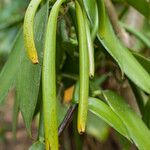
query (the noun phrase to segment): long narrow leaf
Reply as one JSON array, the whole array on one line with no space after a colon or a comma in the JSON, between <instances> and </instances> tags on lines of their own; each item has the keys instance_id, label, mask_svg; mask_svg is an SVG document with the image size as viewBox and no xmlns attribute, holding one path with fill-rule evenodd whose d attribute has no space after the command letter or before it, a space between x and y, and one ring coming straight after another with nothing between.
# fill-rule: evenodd
<instances>
[{"instance_id":1,"label":"long narrow leaf","mask_svg":"<svg viewBox=\"0 0 150 150\"><path fill-rule=\"evenodd\" d=\"M43 42L40 42L43 40L45 27L45 22L47 18L47 4L45 5L43 5L36 16L35 21L35 35L36 39L35 39L38 52L39 56L40 63L36 65L35 65L29 60L25 54L24 53L24 58L21 65L21 69L19 70L16 88L17 92L17 99L19 99L20 103L20 109L22 113L28 133L29 132L31 135L30 131L30 127L34 113L38 97L40 83L41 75L42 56Z\"/></svg>"},{"instance_id":2,"label":"long narrow leaf","mask_svg":"<svg viewBox=\"0 0 150 150\"><path fill-rule=\"evenodd\" d=\"M143 56L135 52L133 52L133 54L138 61L149 74L150 74L150 59Z\"/></svg>"},{"instance_id":3,"label":"long narrow leaf","mask_svg":"<svg viewBox=\"0 0 150 150\"><path fill-rule=\"evenodd\" d=\"M89 109L90 111L102 119L112 127L128 139L130 140L130 137L126 128L124 124L117 115L113 112L109 106L100 100L95 98L89 98L89 105L88 103Z\"/></svg>"},{"instance_id":4,"label":"long narrow leaf","mask_svg":"<svg viewBox=\"0 0 150 150\"><path fill-rule=\"evenodd\" d=\"M0 105L3 102L6 96L9 91L9 90L12 86L16 78L17 73L19 68L21 64L22 59L24 52L23 45L22 47L23 43L23 37L22 30L20 30L18 35L13 47L13 49L9 57L0 74Z\"/></svg>"},{"instance_id":5,"label":"long narrow leaf","mask_svg":"<svg viewBox=\"0 0 150 150\"><path fill-rule=\"evenodd\" d=\"M150 132L144 123L138 115L125 103L124 99L115 93L111 91L104 91L104 96L106 100L114 112L115 112L125 125L128 131L131 138L139 149L142 150L148 150L150 147L150 141L149 143L150 136Z\"/></svg>"},{"instance_id":6,"label":"long narrow leaf","mask_svg":"<svg viewBox=\"0 0 150 150\"><path fill-rule=\"evenodd\" d=\"M100 38L100 34L99 32L98 37L101 42L105 48L109 53L116 61L120 67L123 72L138 86L145 91L145 92L150 93L150 76L147 72L142 66L135 58L129 50L122 45L115 35L113 31L109 21L107 17L106 22L106 29L105 34L103 39Z\"/></svg>"}]
</instances>

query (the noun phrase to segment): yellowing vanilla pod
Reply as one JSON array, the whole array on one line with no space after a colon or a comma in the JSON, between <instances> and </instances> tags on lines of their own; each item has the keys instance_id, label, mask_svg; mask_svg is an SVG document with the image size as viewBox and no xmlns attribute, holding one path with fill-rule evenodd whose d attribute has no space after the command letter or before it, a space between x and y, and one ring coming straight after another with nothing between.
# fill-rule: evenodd
<instances>
[{"instance_id":1,"label":"yellowing vanilla pod","mask_svg":"<svg viewBox=\"0 0 150 150\"><path fill-rule=\"evenodd\" d=\"M31 0L31 1L26 11L25 17L24 20L23 30L24 36L24 42L27 53L28 56L31 61L35 64L39 63L38 62L38 57L36 48L34 38L34 20L35 14L39 5L40 4L42 0Z\"/></svg>"}]
</instances>

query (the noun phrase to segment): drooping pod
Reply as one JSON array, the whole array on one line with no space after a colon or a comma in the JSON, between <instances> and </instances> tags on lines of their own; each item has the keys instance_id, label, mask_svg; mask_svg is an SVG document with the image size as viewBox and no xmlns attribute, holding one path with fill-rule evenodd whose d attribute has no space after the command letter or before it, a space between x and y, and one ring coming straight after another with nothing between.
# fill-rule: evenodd
<instances>
[{"instance_id":1,"label":"drooping pod","mask_svg":"<svg viewBox=\"0 0 150 150\"><path fill-rule=\"evenodd\" d=\"M25 15L23 28L24 38L25 47L27 52L27 54L30 60L35 64L39 63L38 62L38 57L36 48L34 38L34 19L35 15L40 3L41 3L42 0L31 0L31 1L26 11L26 14Z\"/></svg>"},{"instance_id":2,"label":"drooping pod","mask_svg":"<svg viewBox=\"0 0 150 150\"><path fill-rule=\"evenodd\" d=\"M94 61L94 48L91 34L90 29L89 23L88 20L86 13L84 11L84 19L86 31L87 42L88 48L89 62L89 74L90 78L93 78L94 76L95 69L94 66L95 68Z\"/></svg>"},{"instance_id":3,"label":"drooping pod","mask_svg":"<svg viewBox=\"0 0 150 150\"><path fill-rule=\"evenodd\" d=\"M80 70L79 68L80 73L79 82L80 82L79 99L78 116L77 124L78 130L79 133L83 133L85 130L86 122L87 118L88 106L89 86L89 65L88 50L86 34L85 24L84 19L83 12L80 6L80 5L77 0L75 2L77 22L78 30L79 49L79 60Z\"/></svg>"},{"instance_id":4,"label":"drooping pod","mask_svg":"<svg viewBox=\"0 0 150 150\"><path fill-rule=\"evenodd\" d=\"M96 0L91 0L93 1L89 0L83 0L83 2L86 13L87 14L91 24L91 35L92 41L94 41L97 35L97 34L99 27L99 14L97 2Z\"/></svg>"},{"instance_id":5,"label":"drooping pod","mask_svg":"<svg viewBox=\"0 0 150 150\"><path fill-rule=\"evenodd\" d=\"M43 64L42 77L43 97L43 104L44 120L45 140L46 146L46 150L58 150L58 134L57 115L56 96L56 70L55 66L56 54L56 38L57 20L58 14L62 3L66 1L64 0L57 0L53 6L51 10L47 25L45 41L44 46L44 53Z\"/></svg>"}]
</instances>

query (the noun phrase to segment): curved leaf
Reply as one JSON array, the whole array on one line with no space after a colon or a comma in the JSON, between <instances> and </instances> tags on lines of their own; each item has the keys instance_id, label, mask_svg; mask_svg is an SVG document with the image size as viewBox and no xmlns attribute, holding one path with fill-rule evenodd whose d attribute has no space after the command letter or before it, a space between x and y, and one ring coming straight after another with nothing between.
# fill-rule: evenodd
<instances>
[{"instance_id":1,"label":"curved leaf","mask_svg":"<svg viewBox=\"0 0 150 150\"><path fill-rule=\"evenodd\" d=\"M150 130L150 116L149 118L150 110L150 101L149 99L145 105L142 118L145 123Z\"/></svg>"},{"instance_id":2,"label":"curved leaf","mask_svg":"<svg viewBox=\"0 0 150 150\"><path fill-rule=\"evenodd\" d=\"M90 111L102 119L107 123L121 134L126 137L126 138L130 140L130 137L126 128L124 124L120 119L112 110L109 106L100 100L95 98L89 98L89 105L88 103L89 109Z\"/></svg>"},{"instance_id":3,"label":"curved leaf","mask_svg":"<svg viewBox=\"0 0 150 150\"><path fill-rule=\"evenodd\" d=\"M86 133L94 137L99 140L99 141L104 142L108 139L110 128L110 126L99 117L95 115L91 112L88 112L88 117L87 122Z\"/></svg>"},{"instance_id":4,"label":"curved leaf","mask_svg":"<svg viewBox=\"0 0 150 150\"><path fill-rule=\"evenodd\" d=\"M103 93L106 100L114 112L122 121L126 127L128 131L131 138L139 149L142 150L148 150L150 146L150 141L149 143L150 136L150 132L144 123L138 115L126 104L124 99L115 93L111 91L104 91Z\"/></svg>"},{"instance_id":5,"label":"curved leaf","mask_svg":"<svg viewBox=\"0 0 150 150\"><path fill-rule=\"evenodd\" d=\"M106 22L106 27L105 34L103 39L100 38L100 34L99 32L98 37L101 42L105 48L109 53L116 61L120 67L123 72L138 86L145 91L145 92L150 93L150 76L147 72L142 66L135 58L129 50L122 45L115 35L113 31L109 21L107 17Z\"/></svg>"},{"instance_id":6,"label":"curved leaf","mask_svg":"<svg viewBox=\"0 0 150 150\"><path fill-rule=\"evenodd\" d=\"M133 53L133 54L138 61L143 67L143 69L144 67L146 71L150 74L150 59L143 56L138 53L134 52Z\"/></svg>"},{"instance_id":7,"label":"curved leaf","mask_svg":"<svg viewBox=\"0 0 150 150\"><path fill-rule=\"evenodd\" d=\"M47 18L47 4L42 6L37 15L35 19L35 40L37 48L39 55L40 63L36 65L35 65L29 60L25 54L22 62L21 67L18 73L17 86L16 84L17 95L17 99L19 99L20 103L20 109L22 113L23 119L24 119L27 130L30 134L30 127L34 113L37 102L39 90L41 75L41 71L42 55L42 51L43 43L38 41L42 41L44 36L45 24L45 22Z\"/></svg>"}]
</instances>

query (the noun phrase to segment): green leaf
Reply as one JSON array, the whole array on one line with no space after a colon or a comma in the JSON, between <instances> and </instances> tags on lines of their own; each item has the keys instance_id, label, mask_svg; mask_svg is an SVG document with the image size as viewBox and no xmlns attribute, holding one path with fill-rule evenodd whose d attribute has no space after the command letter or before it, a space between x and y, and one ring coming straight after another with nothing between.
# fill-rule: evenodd
<instances>
[{"instance_id":1,"label":"green leaf","mask_svg":"<svg viewBox=\"0 0 150 150\"><path fill-rule=\"evenodd\" d=\"M35 142L34 145L33 143L29 149L30 150L45 150L45 146L44 143L43 143L39 141Z\"/></svg>"},{"instance_id":2,"label":"green leaf","mask_svg":"<svg viewBox=\"0 0 150 150\"><path fill-rule=\"evenodd\" d=\"M14 42L14 37L16 37L20 27L16 25L15 27L9 28L10 29L0 31L0 56L2 60L2 56L7 56L11 51L14 46L16 39ZM2 61L1 59L0 61Z\"/></svg>"},{"instance_id":3,"label":"green leaf","mask_svg":"<svg viewBox=\"0 0 150 150\"><path fill-rule=\"evenodd\" d=\"M140 90L137 86L132 83L130 83L131 86L135 95L138 105L142 114L144 113L144 117L146 115L145 110L146 108L148 110L146 105L144 108L144 99ZM132 53L138 61L149 74L150 74L150 59L145 57L142 55L136 52L132 52Z\"/></svg>"},{"instance_id":4,"label":"green leaf","mask_svg":"<svg viewBox=\"0 0 150 150\"><path fill-rule=\"evenodd\" d=\"M130 140L130 136L129 135L126 127L122 121L112 110L109 106L100 100L95 98L89 98L89 100L88 107L91 112L96 115L102 119L117 131L124 136L129 140Z\"/></svg>"},{"instance_id":5,"label":"green leaf","mask_svg":"<svg viewBox=\"0 0 150 150\"><path fill-rule=\"evenodd\" d=\"M150 19L150 5L149 1L145 0L135 0L137 1L133 0L123 0L125 1L130 5L134 7L136 9L142 14L149 19Z\"/></svg>"},{"instance_id":6,"label":"green leaf","mask_svg":"<svg viewBox=\"0 0 150 150\"><path fill-rule=\"evenodd\" d=\"M106 20L105 22L106 16L105 9L105 5L103 0L97 0L98 7L99 17L99 32L102 39L105 33L106 28L105 25Z\"/></svg>"},{"instance_id":7,"label":"green leaf","mask_svg":"<svg viewBox=\"0 0 150 150\"><path fill-rule=\"evenodd\" d=\"M26 1L10 0L9 2L5 2L1 1L0 10L0 30L10 27L14 25L15 26L16 24L21 22L22 20L23 22L24 11L21 10L24 10L28 2Z\"/></svg>"},{"instance_id":8,"label":"green leaf","mask_svg":"<svg viewBox=\"0 0 150 150\"><path fill-rule=\"evenodd\" d=\"M107 17L106 22L106 30L103 39L100 38L100 34L99 32L98 37L101 42L105 48L109 53L116 61L120 67L123 72L138 86L145 91L145 92L150 93L150 76L147 72L142 66L135 58L129 50L122 45L115 35L113 31L109 21Z\"/></svg>"},{"instance_id":9,"label":"green leaf","mask_svg":"<svg viewBox=\"0 0 150 150\"><path fill-rule=\"evenodd\" d=\"M37 65L32 64L26 55L25 55L21 65L21 69L19 70L17 84L16 88L17 92L17 98L19 99L20 103L20 109L22 113L23 119L24 119L27 130L30 134L30 127L34 113L37 102L39 90L41 75L42 58L43 40L44 36L45 24L47 17L47 4L43 5L36 16L35 21L35 38L36 46L38 51L40 63Z\"/></svg>"},{"instance_id":10,"label":"green leaf","mask_svg":"<svg viewBox=\"0 0 150 150\"><path fill-rule=\"evenodd\" d=\"M16 138L16 134L18 119L19 111L19 107L20 103L19 99L15 98L13 108L13 112L12 119L13 117L12 121L13 119L12 124L12 130L14 138L15 140Z\"/></svg>"},{"instance_id":11,"label":"green leaf","mask_svg":"<svg viewBox=\"0 0 150 150\"><path fill-rule=\"evenodd\" d=\"M107 79L109 74L105 74L98 77L94 77L91 81L90 79L90 89L89 87L90 91L89 89L90 93L89 91L90 94L88 94L92 97L97 97L101 95L101 90L100 90L102 85L106 80Z\"/></svg>"},{"instance_id":12,"label":"green leaf","mask_svg":"<svg viewBox=\"0 0 150 150\"><path fill-rule=\"evenodd\" d=\"M88 112L88 117L87 122L86 133L94 137L100 141L103 142L101 141L106 141L107 137L108 138L110 127L101 119L92 113L90 112Z\"/></svg>"},{"instance_id":13,"label":"green leaf","mask_svg":"<svg viewBox=\"0 0 150 150\"><path fill-rule=\"evenodd\" d=\"M130 107L128 104L126 104L124 99L115 93L111 91L104 91L103 93L106 100L114 112L122 121L126 127L131 138L139 149L142 150L148 150L150 146L150 141L149 143L150 136L150 132L141 119Z\"/></svg>"},{"instance_id":14,"label":"green leaf","mask_svg":"<svg viewBox=\"0 0 150 150\"><path fill-rule=\"evenodd\" d=\"M11 52L9 57L2 70L0 74L0 104L2 103L13 84L16 78L17 73L20 67L22 59L24 52L23 48L22 44L23 46L23 40L22 31L23 30L19 31L18 35L15 41L12 52Z\"/></svg>"},{"instance_id":15,"label":"green leaf","mask_svg":"<svg viewBox=\"0 0 150 150\"><path fill-rule=\"evenodd\" d=\"M144 108L144 99L142 93L142 92L134 83L129 80L129 82L133 92L136 99L136 101L138 105L139 109L141 113L142 114L143 114Z\"/></svg>"},{"instance_id":16,"label":"green leaf","mask_svg":"<svg viewBox=\"0 0 150 150\"><path fill-rule=\"evenodd\" d=\"M150 74L150 59L143 56L138 53L134 52L132 52L135 57L138 61L149 74Z\"/></svg>"},{"instance_id":17,"label":"green leaf","mask_svg":"<svg viewBox=\"0 0 150 150\"><path fill-rule=\"evenodd\" d=\"M110 107L101 100L100 100L96 98L89 98L88 101L88 107L89 111L90 111L97 116L103 120L112 127L129 140L130 140L130 138L127 130L125 126L118 116L114 113ZM74 103L78 103L79 97L79 82L77 82L75 88L72 101Z\"/></svg>"},{"instance_id":18,"label":"green leaf","mask_svg":"<svg viewBox=\"0 0 150 150\"><path fill-rule=\"evenodd\" d=\"M149 118L150 110L150 100L148 99L147 103L145 105L143 114L142 118L145 123L150 130L150 116Z\"/></svg>"}]
</instances>

